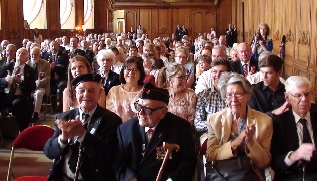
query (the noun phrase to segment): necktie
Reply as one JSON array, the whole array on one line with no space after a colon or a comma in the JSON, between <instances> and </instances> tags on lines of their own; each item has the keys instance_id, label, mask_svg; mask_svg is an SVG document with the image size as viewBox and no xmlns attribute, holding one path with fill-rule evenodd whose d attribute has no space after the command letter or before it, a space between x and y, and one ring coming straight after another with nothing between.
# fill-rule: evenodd
<instances>
[{"instance_id":1,"label":"necktie","mask_svg":"<svg viewBox=\"0 0 317 181\"><path fill-rule=\"evenodd\" d=\"M34 62L33 67L35 71L35 80L37 80L39 75L38 76L39 73L38 72L37 63L35 63Z\"/></svg>"},{"instance_id":2,"label":"necktie","mask_svg":"<svg viewBox=\"0 0 317 181\"><path fill-rule=\"evenodd\" d=\"M248 64L244 64L243 67L243 71L245 78L248 74Z\"/></svg>"},{"instance_id":3,"label":"necktie","mask_svg":"<svg viewBox=\"0 0 317 181\"><path fill-rule=\"evenodd\" d=\"M306 119L302 119L302 118L298 121L302 124L303 128L303 139L302 143L312 143L312 142L307 126L307 121Z\"/></svg>"},{"instance_id":4,"label":"necktie","mask_svg":"<svg viewBox=\"0 0 317 181\"><path fill-rule=\"evenodd\" d=\"M52 54L52 62L55 62L56 60L56 55L54 54Z\"/></svg>"},{"instance_id":5,"label":"necktie","mask_svg":"<svg viewBox=\"0 0 317 181\"><path fill-rule=\"evenodd\" d=\"M85 124L84 125L85 130L87 130L88 124L88 122L87 121L90 116L90 115L86 113L82 113L82 120Z\"/></svg>"},{"instance_id":6,"label":"necktie","mask_svg":"<svg viewBox=\"0 0 317 181\"><path fill-rule=\"evenodd\" d=\"M16 83L12 82L9 90L8 97L9 100L13 100L16 90L17 86ZM15 68L12 75L14 76L19 74L21 70L21 69L19 66Z\"/></svg>"},{"instance_id":7,"label":"necktie","mask_svg":"<svg viewBox=\"0 0 317 181\"><path fill-rule=\"evenodd\" d=\"M147 132L148 142L150 141L153 135L154 131L151 127Z\"/></svg>"},{"instance_id":8,"label":"necktie","mask_svg":"<svg viewBox=\"0 0 317 181\"><path fill-rule=\"evenodd\" d=\"M69 169L74 173L75 173L78 160L79 155L79 151L80 143L77 141L71 145L70 144L70 148L72 151L70 158L68 162L69 166ZM85 113L82 113L81 119L84 124L85 122L84 126L85 130L87 130L88 122L86 122L88 119L90 115Z\"/></svg>"}]
</instances>

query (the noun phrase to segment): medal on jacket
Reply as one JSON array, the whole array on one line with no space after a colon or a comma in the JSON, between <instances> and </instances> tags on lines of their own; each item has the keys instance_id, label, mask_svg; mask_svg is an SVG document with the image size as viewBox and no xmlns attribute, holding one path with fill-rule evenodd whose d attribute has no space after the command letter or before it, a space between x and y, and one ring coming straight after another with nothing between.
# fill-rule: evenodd
<instances>
[{"instance_id":1,"label":"medal on jacket","mask_svg":"<svg viewBox=\"0 0 317 181\"><path fill-rule=\"evenodd\" d=\"M167 151L161 146L160 147L156 147L156 159L159 160L163 160L165 156ZM169 157L169 159L172 159L172 153Z\"/></svg>"}]
</instances>

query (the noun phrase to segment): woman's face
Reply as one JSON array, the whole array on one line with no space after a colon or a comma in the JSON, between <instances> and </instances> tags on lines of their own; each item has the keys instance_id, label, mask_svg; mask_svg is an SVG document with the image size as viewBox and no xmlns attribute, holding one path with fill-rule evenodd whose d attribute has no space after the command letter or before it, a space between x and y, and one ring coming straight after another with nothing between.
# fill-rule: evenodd
<instances>
[{"instance_id":1,"label":"woman's face","mask_svg":"<svg viewBox=\"0 0 317 181\"><path fill-rule=\"evenodd\" d=\"M264 36L267 34L267 30L265 26L261 26L260 29L260 33L263 37Z\"/></svg>"},{"instance_id":2,"label":"woman's face","mask_svg":"<svg viewBox=\"0 0 317 181\"><path fill-rule=\"evenodd\" d=\"M178 64L185 65L187 62L187 57L185 52L178 52L175 56L175 60Z\"/></svg>"},{"instance_id":3,"label":"woman's face","mask_svg":"<svg viewBox=\"0 0 317 181\"><path fill-rule=\"evenodd\" d=\"M140 72L135 63L131 63L125 70L124 68L124 76L126 83L137 83L140 78Z\"/></svg>"},{"instance_id":4,"label":"woman's face","mask_svg":"<svg viewBox=\"0 0 317 181\"><path fill-rule=\"evenodd\" d=\"M88 70L84 63L81 61L76 61L72 63L71 66L71 73L73 78L74 78L80 75L87 74L88 72Z\"/></svg>"},{"instance_id":5,"label":"woman's face","mask_svg":"<svg viewBox=\"0 0 317 181\"><path fill-rule=\"evenodd\" d=\"M182 72L178 72L176 75L169 77L170 87L175 92L183 91L186 87L186 71Z\"/></svg>"},{"instance_id":6,"label":"woman's face","mask_svg":"<svg viewBox=\"0 0 317 181\"><path fill-rule=\"evenodd\" d=\"M143 61L143 66L147 68L151 68L152 67L152 63L149 57L143 57L145 56L142 57Z\"/></svg>"},{"instance_id":7,"label":"woman's face","mask_svg":"<svg viewBox=\"0 0 317 181\"><path fill-rule=\"evenodd\" d=\"M244 90L243 86L239 84L232 84L227 86L226 97L226 102L228 106L231 110L233 115L244 115L246 114L246 110L247 102L248 102L250 98L250 94L246 93Z\"/></svg>"}]
</instances>

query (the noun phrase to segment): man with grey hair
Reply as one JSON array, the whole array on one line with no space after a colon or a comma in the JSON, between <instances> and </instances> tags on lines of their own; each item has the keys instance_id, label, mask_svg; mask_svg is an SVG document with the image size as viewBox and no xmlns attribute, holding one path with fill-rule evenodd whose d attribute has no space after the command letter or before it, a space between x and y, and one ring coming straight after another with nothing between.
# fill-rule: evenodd
<instances>
[{"instance_id":1,"label":"man with grey hair","mask_svg":"<svg viewBox=\"0 0 317 181\"><path fill-rule=\"evenodd\" d=\"M209 69L209 70L203 72L199 77L197 83L195 87L195 93L197 94L209 88L213 88L213 83L212 78L213 80L212 73L213 69ZM213 61L218 58L227 58L226 51L226 47L219 45L217 45L213 47L212 52L212 61ZM226 67L222 67L222 69L226 69Z\"/></svg>"},{"instance_id":2,"label":"man with grey hair","mask_svg":"<svg viewBox=\"0 0 317 181\"><path fill-rule=\"evenodd\" d=\"M35 91L33 95L34 99L34 111L33 115L32 122L34 122L38 121L39 112L40 112L43 99L44 95L49 96L50 92L50 64L45 60L40 58L41 54L41 51L39 47L35 47L31 49L30 53L30 57L31 59L26 63L30 66L34 68L35 72L35 81L36 87ZM49 98L48 96L47 99Z\"/></svg>"},{"instance_id":3,"label":"man with grey hair","mask_svg":"<svg viewBox=\"0 0 317 181\"><path fill-rule=\"evenodd\" d=\"M286 80L285 85L286 92L285 93L285 99L291 106L290 110L278 116L273 119L273 133L271 149L272 157L271 167L275 172L275 180L291 180L302 179L303 176L305 180L317 180L317 176L316 172L317 168L317 161L315 140L317 140L317 105L312 104L311 89L310 81L306 77L298 76L291 76Z\"/></svg>"},{"instance_id":4,"label":"man with grey hair","mask_svg":"<svg viewBox=\"0 0 317 181\"><path fill-rule=\"evenodd\" d=\"M119 75L113 71L112 72L111 68L115 59L115 55L112 50L108 49L101 49L96 56L97 62L99 66L98 74L100 74L102 78L102 82L104 89L106 97L111 87L118 85L122 84L121 83L119 79Z\"/></svg>"}]
</instances>

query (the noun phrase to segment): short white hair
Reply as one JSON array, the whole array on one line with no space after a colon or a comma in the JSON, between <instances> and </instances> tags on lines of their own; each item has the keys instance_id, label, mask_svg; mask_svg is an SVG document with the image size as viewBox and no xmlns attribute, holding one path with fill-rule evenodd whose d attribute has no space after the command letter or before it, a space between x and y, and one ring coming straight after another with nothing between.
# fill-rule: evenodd
<instances>
[{"instance_id":1,"label":"short white hair","mask_svg":"<svg viewBox=\"0 0 317 181\"><path fill-rule=\"evenodd\" d=\"M115 55L112 51L111 49L104 49L100 50L96 56L97 61L99 61L103 59L112 59L114 62L115 58Z\"/></svg>"},{"instance_id":2,"label":"short white hair","mask_svg":"<svg viewBox=\"0 0 317 181\"><path fill-rule=\"evenodd\" d=\"M292 76L290 77L286 80L284 84L285 84L285 86L286 92L290 92L291 90L295 88L299 88L303 86L307 86L308 85L311 90L311 84L308 78L307 77L299 76Z\"/></svg>"}]
</instances>

